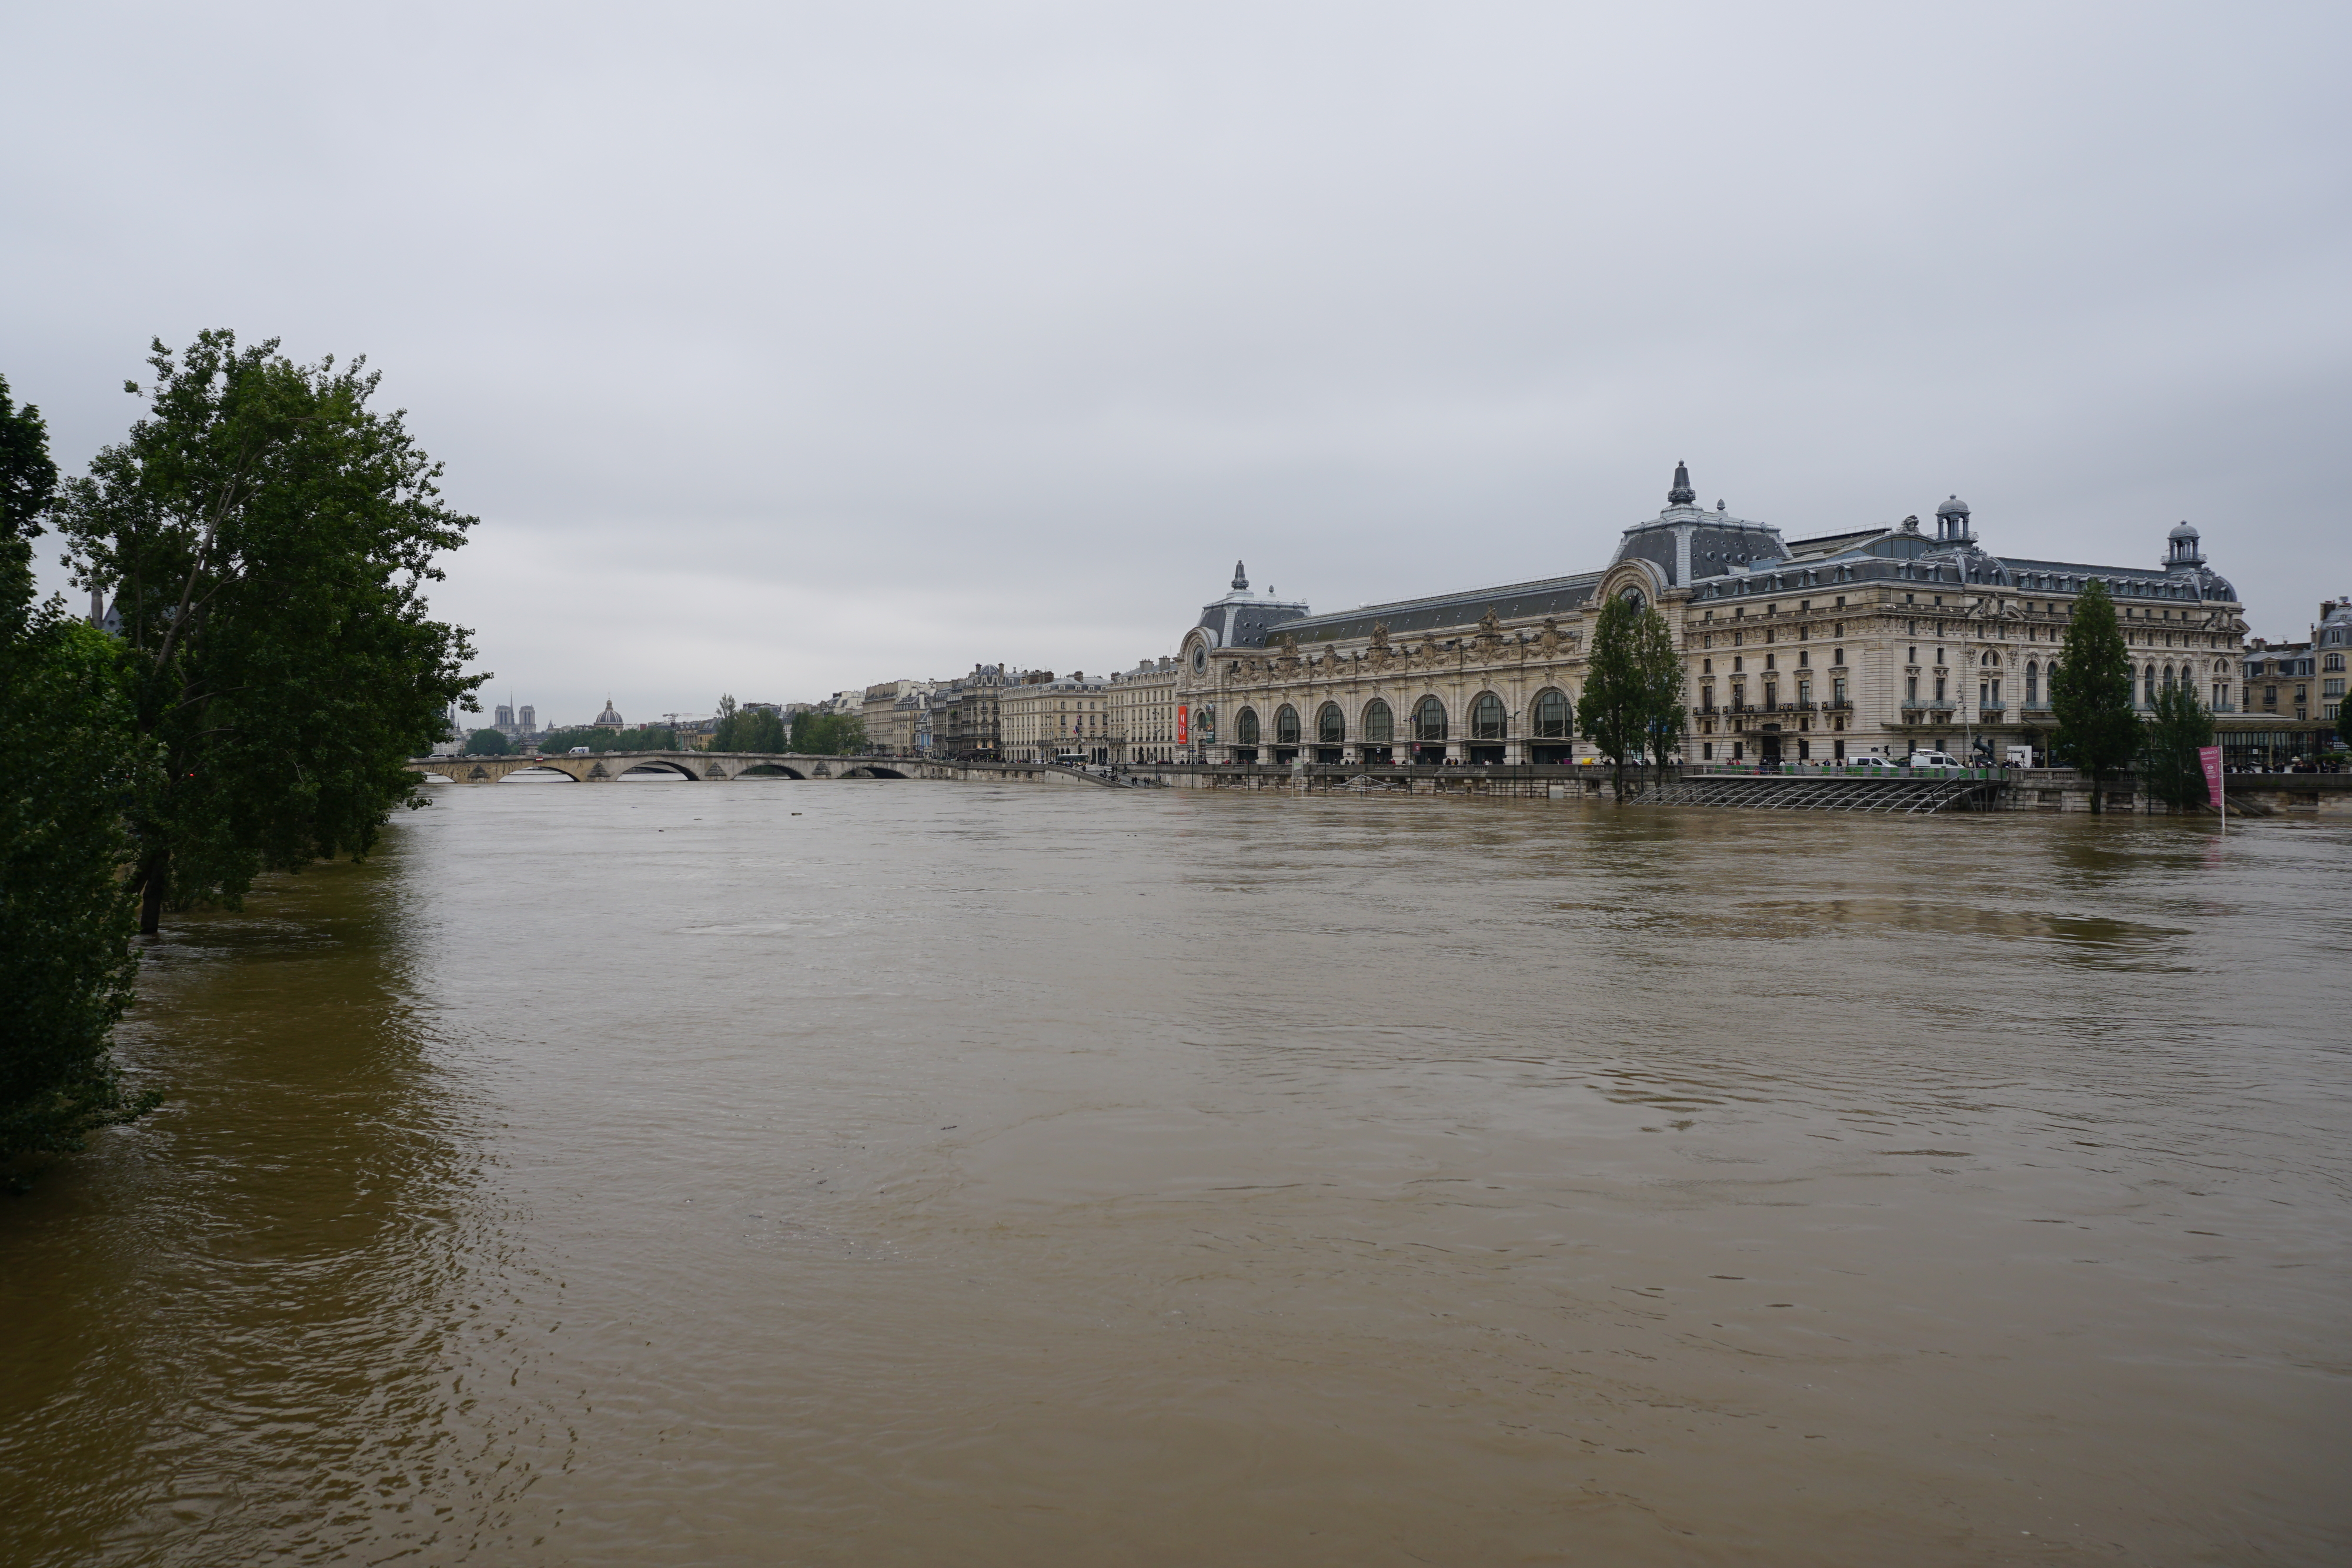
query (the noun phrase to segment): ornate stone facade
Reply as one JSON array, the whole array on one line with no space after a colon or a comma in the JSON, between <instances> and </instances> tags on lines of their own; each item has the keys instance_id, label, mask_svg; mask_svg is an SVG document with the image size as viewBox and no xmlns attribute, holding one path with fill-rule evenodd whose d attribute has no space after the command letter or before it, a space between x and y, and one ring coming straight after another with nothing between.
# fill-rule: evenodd
<instances>
[{"instance_id":1,"label":"ornate stone facade","mask_svg":"<svg viewBox=\"0 0 2352 1568\"><path fill-rule=\"evenodd\" d=\"M1916 520L1788 542L1777 527L1699 508L1680 465L1664 510L1626 529L1612 559L1599 570L1315 617L1302 602L1251 594L1238 567L1232 592L1206 607L1180 648L1176 698L1189 761L1487 763L1580 761L1594 753L1572 730L1592 615L1605 595L1635 594L1664 613L1686 663L1686 761L1828 761L1873 752L1901 757L1916 747L2002 757L2010 745L2043 746L2050 723L2047 670L2076 598L2095 578L2114 592L2136 658L2228 711L2245 624L2232 587L2206 568L2194 529L2176 528L2156 570L2103 567L1990 555L1978 545L1968 507L1955 497L1938 508L1933 538Z\"/></svg>"},{"instance_id":2,"label":"ornate stone facade","mask_svg":"<svg viewBox=\"0 0 2352 1568\"><path fill-rule=\"evenodd\" d=\"M1003 752L1007 762L1107 764L1111 758L1109 680L1076 672L1058 677L1049 671L1037 671L1002 689L1000 700Z\"/></svg>"},{"instance_id":3,"label":"ornate stone facade","mask_svg":"<svg viewBox=\"0 0 2352 1568\"><path fill-rule=\"evenodd\" d=\"M1121 764L1157 764L1176 760L1175 691L1177 663L1172 657L1141 660L1133 670L1116 673L1109 677L1110 725L1109 761Z\"/></svg>"}]
</instances>

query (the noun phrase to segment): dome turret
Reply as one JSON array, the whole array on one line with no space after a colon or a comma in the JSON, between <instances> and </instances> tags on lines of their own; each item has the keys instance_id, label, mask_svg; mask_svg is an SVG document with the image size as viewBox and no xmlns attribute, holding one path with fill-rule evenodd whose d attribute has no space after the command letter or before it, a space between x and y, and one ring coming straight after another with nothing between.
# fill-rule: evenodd
<instances>
[{"instance_id":1,"label":"dome turret","mask_svg":"<svg viewBox=\"0 0 2352 1568\"><path fill-rule=\"evenodd\" d=\"M1954 494L1936 509L1938 543L1962 544L1974 542L1974 536L1970 528L1970 508Z\"/></svg>"},{"instance_id":2,"label":"dome turret","mask_svg":"<svg viewBox=\"0 0 2352 1568\"><path fill-rule=\"evenodd\" d=\"M609 695L607 703L593 722L593 727L617 729L625 727L625 722L614 705Z\"/></svg>"},{"instance_id":3,"label":"dome turret","mask_svg":"<svg viewBox=\"0 0 2352 1568\"><path fill-rule=\"evenodd\" d=\"M2168 570L2184 570L2204 565L2200 533L2193 526L2184 520L2168 531L2168 550L2163 564Z\"/></svg>"}]
</instances>

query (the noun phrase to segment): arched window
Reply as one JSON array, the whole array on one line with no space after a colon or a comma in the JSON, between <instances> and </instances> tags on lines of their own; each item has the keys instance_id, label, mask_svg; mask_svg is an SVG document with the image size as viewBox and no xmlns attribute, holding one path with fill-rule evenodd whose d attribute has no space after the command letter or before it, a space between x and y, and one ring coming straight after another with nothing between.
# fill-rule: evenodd
<instances>
[{"instance_id":1,"label":"arched window","mask_svg":"<svg viewBox=\"0 0 2352 1568\"><path fill-rule=\"evenodd\" d=\"M2039 665L2034 662L2029 661L2025 673L2024 700L2027 706L2038 706L2039 691Z\"/></svg>"},{"instance_id":2,"label":"arched window","mask_svg":"<svg viewBox=\"0 0 2352 1568\"><path fill-rule=\"evenodd\" d=\"M1253 708L1244 707L1236 716L1236 744L1247 747L1257 746L1260 738L1260 728L1259 718Z\"/></svg>"},{"instance_id":3,"label":"arched window","mask_svg":"<svg viewBox=\"0 0 2352 1568\"><path fill-rule=\"evenodd\" d=\"M1336 745L1344 740L1344 718L1341 711L1336 704L1327 703L1318 710L1317 725L1318 744Z\"/></svg>"},{"instance_id":4,"label":"arched window","mask_svg":"<svg viewBox=\"0 0 2352 1568\"><path fill-rule=\"evenodd\" d=\"M2162 685L2168 691L2175 684L2175 674L2173 666L2168 664L2164 667L2162 674Z\"/></svg>"},{"instance_id":5,"label":"arched window","mask_svg":"<svg viewBox=\"0 0 2352 1568\"><path fill-rule=\"evenodd\" d=\"M1278 709L1275 718L1275 742L1278 745L1297 745L1300 737L1300 725L1297 712L1292 706L1285 704Z\"/></svg>"},{"instance_id":6,"label":"arched window","mask_svg":"<svg viewBox=\"0 0 2352 1568\"><path fill-rule=\"evenodd\" d=\"M1422 742L1443 741L1446 738L1446 715L1443 704L1433 695L1420 700L1413 712L1414 739Z\"/></svg>"},{"instance_id":7,"label":"arched window","mask_svg":"<svg viewBox=\"0 0 2352 1568\"><path fill-rule=\"evenodd\" d=\"M2156 683L2157 675L2156 667L2152 664L2145 667L2143 674L2143 703L2152 706L2156 698Z\"/></svg>"},{"instance_id":8,"label":"arched window","mask_svg":"<svg viewBox=\"0 0 2352 1568\"><path fill-rule=\"evenodd\" d=\"M1507 727L1507 710L1498 696L1486 692L1474 700L1470 712L1470 734L1472 739L1491 741L1504 739Z\"/></svg>"},{"instance_id":9,"label":"arched window","mask_svg":"<svg viewBox=\"0 0 2352 1568\"><path fill-rule=\"evenodd\" d=\"M1391 710L1386 701L1375 698L1368 704L1363 711L1362 730L1364 742L1373 745L1389 745L1393 737L1393 722Z\"/></svg>"},{"instance_id":10,"label":"arched window","mask_svg":"<svg viewBox=\"0 0 2352 1568\"><path fill-rule=\"evenodd\" d=\"M1548 688L1538 695L1533 706L1534 734L1538 738L1564 739L1569 737L1572 718L1571 706L1566 695L1556 688Z\"/></svg>"}]
</instances>

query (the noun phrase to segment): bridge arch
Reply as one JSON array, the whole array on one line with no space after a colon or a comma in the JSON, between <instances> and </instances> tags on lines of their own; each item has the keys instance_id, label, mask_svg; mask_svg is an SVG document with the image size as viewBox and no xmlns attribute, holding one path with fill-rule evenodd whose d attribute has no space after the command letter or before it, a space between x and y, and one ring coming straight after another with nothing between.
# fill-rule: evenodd
<instances>
[{"instance_id":1,"label":"bridge arch","mask_svg":"<svg viewBox=\"0 0 2352 1568\"><path fill-rule=\"evenodd\" d=\"M626 763L614 777L617 779L625 778L632 774L673 773L688 781L698 781L698 774L684 764L666 757L645 757Z\"/></svg>"},{"instance_id":2,"label":"bridge arch","mask_svg":"<svg viewBox=\"0 0 2352 1568\"><path fill-rule=\"evenodd\" d=\"M734 776L738 779L786 779L798 781L806 781L807 775L796 768L785 764L774 762L760 762L742 768Z\"/></svg>"},{"instance_id":3,"label":"bridge arch","mask_svg":"<svg viewBox=\"0 0 2352 1568\"><path fill-rule=\"evenodd\" d=\"M509 768L494 781L501 783L522 775L552 775L567 781L577 782L581 781L572 770L546 762Z\"/></svg>"},{"instance_id":4,"label":"bridge arch","mask_svg":"<svg viewBox=\"0 0 2352 1568\"><path fill-rule=\"evenodd\" d=\"M857 765L843 771L838 777L842 779L864 778L904 780L909 776L905 773L888 766L869 763Z\"/></svg>"}]
</instances>

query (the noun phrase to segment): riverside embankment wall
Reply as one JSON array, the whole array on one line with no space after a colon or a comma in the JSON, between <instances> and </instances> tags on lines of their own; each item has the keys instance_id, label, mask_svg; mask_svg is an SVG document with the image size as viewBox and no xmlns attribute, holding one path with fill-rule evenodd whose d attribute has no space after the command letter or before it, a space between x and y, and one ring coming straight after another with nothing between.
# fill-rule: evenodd
<instances>
[{"instance_id":1,"label":"riverside embankment wall","mask_svg":"<svg viewBox=\"0 0 2352 1568\"><path fill-rule=\"evenodd\" d=\"M1382 792L1562 800L1614 800L1613 771L1604 767L1519 765L1474 768L1209 765L1130 768L1130 775L1180 789L1288 789L1310 792ZM2352 814L2352 774L2231 775L2227 783L2231 805L2254 816L2282 813ZM2092 809L2092 785L2074 769L2046 768L2007 771L1991 809L2014 811L2086 812ZM2136 779L2126 774L2105 780L2107 811L2169 815L2172 810L2141 789ZM1627 769L1627 794L1638 798L1654 780L1655 769Z\"/></svg>"}]
</instances>

